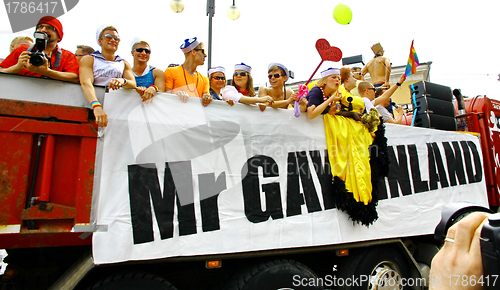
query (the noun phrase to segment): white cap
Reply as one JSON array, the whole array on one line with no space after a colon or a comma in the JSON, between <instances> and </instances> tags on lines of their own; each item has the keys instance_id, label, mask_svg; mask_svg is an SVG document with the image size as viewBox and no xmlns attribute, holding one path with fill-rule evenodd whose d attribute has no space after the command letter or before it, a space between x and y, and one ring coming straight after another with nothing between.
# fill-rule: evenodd
<instances>
[{"instance_id":1,"label":"white cap","mask_svg":"<svg viewBox=\"0 0 500 290\"><path fill-rule=\"evenodd\" d=\"M322 78L332 75L337 74L335 75L340 75L340 69L336 68L329 68L326 70L321 72L321 76Z\"/></svg>"},{"instance_id":2,"label":"white cap","mask_svg":"<svg viewBox=\"0 0 500 290\"><path fill-rule=\"evenodd\" d=\"M188 39L185 39L183 44L180 47L183 53L187 53L191 51L199 45L199 42L198 42L196 37Z\"/></svg>"},{"instance_id":3,"label":"white cap","mask_svg":"<svg viewBox=\"0 0 500 290\"><path fill-rule=\"evenodd\" d=\"M209 76L216 72L220 72L224 74L225 74L225 70L224 67L218 66L219 67L214 67L209 69L208 72Z\"/></svg>"},{"instance_id":4,"label":"white cap","mask_svg":"<svg viewBox=\"0 0 500 290\"><path fill-rule=\"evenodd\" d=\"M268 71L271 67L276 66L285 72L285 73L288 79L289 77L289 72L287 68L283 65L279 63L273 63L269 64L268 69Z\"/></svg>"},{"instance_id":5,"label":"white cap","mask_svg":"<svg viewBox=\"0 0 500 290\"><path fill-rule=\"evenodd\" d=\"M134 37L130 45L130 49L133 50L134 45L139 42L143 40L143 39L138 37L137 35L136 37Z\"/></svg>"},{"instance_id":6,"label":"white cap","mask_svg":"<svg viewBox=\"0 0 500 290\"><path fill-rule=\"evenodd\" d=\"M252 70L251 66L247 65L243 63L239 64L236 64L234 68L235 72L237 70L242 70L248 72L250 74L251 74L251 70Z\"/></svg>"},{"instance_id":7,"label":"white cap","mask_svg":"<svg viewBox=\"0 0 500 290\"><path fill-rule=\"evenodd\" d=\"M112 25L107 24L105 25L103 25L98 28L96 32L96 40L99 46L101 45L99 43L100 35L104 29L105 28L110 26Z\"/></svg>"}]
</instances>

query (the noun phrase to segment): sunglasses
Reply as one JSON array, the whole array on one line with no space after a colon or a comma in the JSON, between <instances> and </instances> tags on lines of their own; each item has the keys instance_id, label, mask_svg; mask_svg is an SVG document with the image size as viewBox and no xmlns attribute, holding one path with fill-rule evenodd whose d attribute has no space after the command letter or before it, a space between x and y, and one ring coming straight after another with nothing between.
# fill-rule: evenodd
<instances>
[{"instance_id":1,"label":"sunglasses","mask_svg":"<svg viewBox=\"0 0 500 290\"><path fill-rule=\"evenodd\" d=\"M377 88L368 88L368 90L373 90L375 93L376 89Z\"/></svg>"},{"instance_id":2,"label":"sunglasses","mask_svg":"<svg viewBox=\"0 0 500 290\"><path fill-rule=\"evenodd\" d=\"M151 52L151 50L146 48L135 48L134 50L139 53L142 53L143 51L147 54L150 54Z\"/></svg>"},{"instance_id":3,"label":"sunglasses","mask_svg":"<svg viewBox=\"0 0 500 290\"><path fill-rule=\"evenodd\" d=\"M216 80L225 80L225 77L216 76L212 77Z\"/></svg>"},{"instance_id":4,"label":"sunglasses","mask_svg":"<svg viewBox=\"0 0 500 290\"><path fill-rule=\"evenodd\" d=\"M100 39L105 38L109 40L114 39L116 41L120 41L120 37L115 35L107 34L105 35Z\"/></svg>"},{"instance_id":5,"label":"sunglasses","mask_svg":"<svg viewBox=\"0 0 500 290\"><path fill-rule=\"evenodd\" d=\"M46 25L40 24L36 26L36 30L40 30L40 29L44 28L48 30L52 30L57 32L56 28L54 28L53 26L49 25Z\"/></svg>"},{"instance_id":6,"label":"sunglasses","mask_svg":"<svg viewBox=\"0 0 500 290\"><path fill-rule=\"evenodd\" d=\"M273 74L269 74L268 77L270 79L273 77L277 79L278 78L282 76L281 74L277 73Z\"/></svg>"},{"instance_id":7,"label":"sunglasses","mask_svg":"<svg viewBox=\"0 0 500 290\"><path fill-rule=\"evenodd\" d=\"M205 50L203 49L192 49L196 51L201 51L203 55L204 53L205 55Z\"/></svg>"},{"instance_id":8,"label":"sunglasses","mask_svg":"<svg viewBox=\"0 0 500 290\"><path fill-rule=\"evenodd\" d=\"M236 72L232 75L237 76L238 76L238 75L242 77L244 77L248 75L246 72Z\"/></svg>"}]
</instances>

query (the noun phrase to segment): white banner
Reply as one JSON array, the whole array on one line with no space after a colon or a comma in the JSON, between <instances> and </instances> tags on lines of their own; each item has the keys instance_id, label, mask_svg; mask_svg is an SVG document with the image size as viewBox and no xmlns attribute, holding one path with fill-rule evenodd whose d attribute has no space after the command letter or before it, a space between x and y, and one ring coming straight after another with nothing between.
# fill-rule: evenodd
<instances>
[{"instance_id":1,"label":"white banner","mask_svg":"<svg viewBox=\"0 0 500 290\"><path fill-rule=\"evenodd\" d=\"M96 174L100 175L94 187L94 208L98 230L93 235L94 262L98 264L179 256L189 256L323 245L427 234L432 234L439 220L442 206L453 201L468 201L480 205L487 205L486 189L478 138L473 135L388 124L387 131L391 169L377 208L379 219L370 227L354 225L347 215L331 206L329 193L325 189L331 181L331 173L326 169L326 143L322 118L308 120L305 115L295 118L292 111L268 108L263 112L256 106L237 104L231 107L226 102L214 101L204 108L199 98L190 98L187 103L181 103L177 96L165 94L157 95L151 104L143 104L137 93L125 89L105 95L105 109L110 121L104 136L98 141Z\"/></svg>"}]
</instances>

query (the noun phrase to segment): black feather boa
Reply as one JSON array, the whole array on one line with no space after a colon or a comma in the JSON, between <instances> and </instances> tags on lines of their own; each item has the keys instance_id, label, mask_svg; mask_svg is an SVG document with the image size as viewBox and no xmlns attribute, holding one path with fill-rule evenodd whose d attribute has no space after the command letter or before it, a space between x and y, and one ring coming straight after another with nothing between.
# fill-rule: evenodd
<instances>
[{"instance_id":1,"label":"black feather boa","mask_svg":"<svg viewBox=\"0 0 500 290\"><path fill-rule=\"evenodd\" d=\"M335 175L332 182L332 193L336 208L347 213L353 222L368 226L374 223L378 218L376 207L378 203L378 190L379 186L383 185L384 177L388 176L389 168L389 162L387 146L387 139L385 136L385 127L382 120L378 126L373 143L369 146L372 189L372 200L367 206L362 202L357 202L354 198L352 192L348 192L345 186L345 182Z\"/></svg>"}]
</instances>

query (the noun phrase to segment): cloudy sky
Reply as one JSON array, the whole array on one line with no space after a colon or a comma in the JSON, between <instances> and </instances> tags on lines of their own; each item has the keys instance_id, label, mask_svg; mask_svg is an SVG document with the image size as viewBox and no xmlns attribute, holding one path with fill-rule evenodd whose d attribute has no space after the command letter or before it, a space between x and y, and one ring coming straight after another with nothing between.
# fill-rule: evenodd
<instances>
[{"instance_id":1,"label":"cloudy sky","mask_svg":"<svg viewBox=\"0 0 500 290\"><path fill-rule=\"evenodd\" d=\"M315 48L316 39L325 38L332 45L341 49L344 56L363 55L365 63L374 56L369 47L376 42L380 42L394 67L406 64L412 39L421 62L432 62L430 73L431 82L462 89L462 93L467 96L486 95L500 100L500 53L500 39L498 35L498 14L500 3L492 0L470 1L427 0L415 1L388 1L276 0L234 0L241 13L239 20L230 20L225 13L232 4L232 0L216 0L215 16L213 20L212 66L224 66L231 73L235 63L243 62L252 66L255 84L265 84L267 80L267 65L272 62L280 62L295 72L295 81L306 81L322 60ZM179 48L185 38L197 37L208 46L208 20L205 0L183 0L186 9L177 15L170 8L170 0L110 1L80 0L77 6L59 18L64 26L64 38L60 46L71 51L75 51L77 44L86 44L98 48L95 38L95 31L102 23L116 26L122 39L117 53L131 63L130 42L136 35L150 42L152 49L151 64L164 69L171 63L182 63L185 59ZM34 28L12 34L5 6L0 9L0 56L6 57L10 41L17 35L32 35ZM339 25L333 18L333 8L339 4L346 4L353 10L353 17L350 25ZM324 62L315 77L319 76L320 71L329 67L340 67L342 63ZM208 68L206 64L198 69L205 74Z\"/></svg>"}]
</instances>

